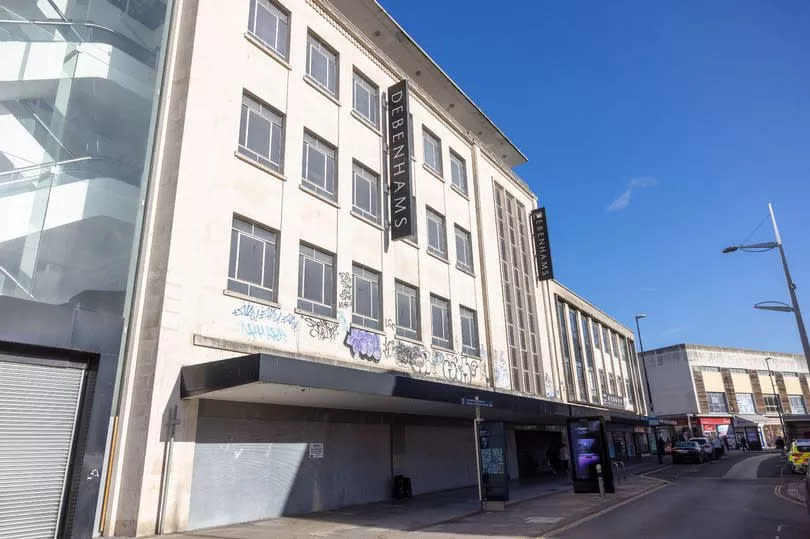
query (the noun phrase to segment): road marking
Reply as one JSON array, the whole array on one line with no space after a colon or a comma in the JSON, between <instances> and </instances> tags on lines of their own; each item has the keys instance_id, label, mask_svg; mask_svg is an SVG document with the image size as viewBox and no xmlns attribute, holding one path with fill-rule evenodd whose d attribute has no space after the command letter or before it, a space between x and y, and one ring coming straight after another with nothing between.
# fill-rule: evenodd
<instances>
[{"instance_id":1,"label":"road marking","mask_svg":"<svg viewBox=\"0 0 810 539\"><path fill-rule=\"evenodd\" d=\"M546 517L541 516L537 517L529 517L525 519L526 523L531 524L551 524L556 523L562 520L562 517Z\"/></svg>"},{"instance_id":2,"label":"road marking","mask_svg":"<svg viewBox=\"0 0 810 539\"><path fill-rule=\"evenodd\" d=\"M638 499L652 493L662 489L673 483L667 481L648 490L633 496L619 503L587 516L580 519L560 528L553 530L538 537L537 539L549 539L561 533L569 530L583 523L590 521Z\"/></svg>"},{"instance_id":3,"label":"road marking","mask_svg":"<svg viewBox=\"0 0 810 539\"><path fill-rule=\"evenodd\" d=\"M641 474L638 476L658 481L668 484L672 484L672 482L665 479L647 475L651 473L657 473L666 469L672 467L672 465L666 465L666 466Z\"/></svg>"},{"instance_id":4,"label":"road marking","mask_svg":"<svg viewBox=\"0 0 810 539\"><path fill-rule=\"evenodd\" d=\"M783 526L781 523L777 528L777 532L781 532L781 531L783 527Z\"/></svg>"},{"instance_id":5,"label":"road marking","mask_svg":"<svg viewBox=\"0 0 810 539\"><path fill-rule=\"evenodd\" d=\"M779 484L774 489L774 495L783 500L803 507L806 505L799 501L787 496L782 493L782 487L785 485Z\"/></svg>"}]
</instances>

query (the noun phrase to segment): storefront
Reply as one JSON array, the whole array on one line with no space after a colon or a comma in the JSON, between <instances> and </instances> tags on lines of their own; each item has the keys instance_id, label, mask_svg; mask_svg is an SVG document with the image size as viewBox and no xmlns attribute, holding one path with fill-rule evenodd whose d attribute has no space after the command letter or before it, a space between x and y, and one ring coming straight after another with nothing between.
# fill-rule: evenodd
<instances>
[{"instance_id":1,"label":"storefront","mask_svg":"<svg viewBox=\"0 0 810 539\"><path fill-rule=\"evenodd\" d=\"M734 429L733 429L731 417L700 417L698 420L698 424L704 437L712 438L719 437L734 437Z\"/></svg>"},{"instance_id":2,"label":"storefront","mask_svg":"<svg viewBox=\"0 0 810 539\"><path fill-rule=\"evenodd\" d=\"M622 461L639 458L649 454L654 450L655 442L650 440L652 436L646 420L612 416L607 425L609 448L611 458Z\"/></svg>"},{"instance_id":3,"label":"storefront","mask_svg":"<svg viewBox=\"0 0 810 539\"><path fill-rule=\"evenodd\" d=\"M784 418L785 423L788 433L789 440L804 439L810 439L810 414L805 414L801 415L786 415Z\"/></svg>"}]
</instances>

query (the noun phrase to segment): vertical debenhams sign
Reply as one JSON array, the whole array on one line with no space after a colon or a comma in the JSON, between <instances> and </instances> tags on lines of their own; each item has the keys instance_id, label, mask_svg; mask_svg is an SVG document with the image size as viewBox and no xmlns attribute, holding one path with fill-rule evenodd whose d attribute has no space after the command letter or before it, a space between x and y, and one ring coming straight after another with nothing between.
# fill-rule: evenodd
<instances>
[{"instance_id":1,"label":"vertical debenhams sign","mask_svg":"<svg viewBox=\"0 0 810 539\"><path fill-rule=\"evenodd\" d=\"M535 251L537 272L537 277L539 281L553 279L553 271L547 222L545 208L532 209L531 216L532 230L533 234Z\"/></svg>"},{"instance_id":2,"label":"vertical debenhams sign","mask_svg":"<svg viewBox=\"0 0 810 539\"><path fill-rule=\"evenodd\" d=\"M391 239L395 240L409 237L414 234L414 228L412 206L412 184L410 154L409 113L409 95L407 81L403 80L388 88L388 126L389 177L390 181Z\"/></svg>"}]
</instances>

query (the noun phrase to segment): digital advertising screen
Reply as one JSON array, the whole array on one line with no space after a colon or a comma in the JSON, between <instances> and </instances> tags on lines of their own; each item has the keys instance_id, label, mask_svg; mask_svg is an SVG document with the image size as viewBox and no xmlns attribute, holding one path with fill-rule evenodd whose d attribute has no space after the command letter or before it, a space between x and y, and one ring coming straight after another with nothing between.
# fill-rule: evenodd
<instances>
[{"instance_id":1,"label":"digital advertising screen","mask_svg":"<svg viewBox=\"0 0 810 539\"><path fill-rule=\"evenodd\" d=\"M575 420L571 419L568 423L568 431L570 459L575 492L599 492L596 464L601 464L605 488L605 492L614 492L611 463L606 441L604 421L600 418L585 418Z\"/></svg>"}]
</instances>

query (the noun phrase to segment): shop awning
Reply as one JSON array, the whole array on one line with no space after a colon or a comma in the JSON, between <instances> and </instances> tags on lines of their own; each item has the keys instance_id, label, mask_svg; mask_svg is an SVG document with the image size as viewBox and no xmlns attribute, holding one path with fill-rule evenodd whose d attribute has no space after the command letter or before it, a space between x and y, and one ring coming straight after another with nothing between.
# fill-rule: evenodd
<instances>
[{"instance_id":1,"label":"shop awning","mask_svg":"<svg viewBox=\"0 0 810 539\"><path fill-rule=\"evenodd\" d=\"M208 399L296 406L466 418L474 417L474 407L461 404L462 398L475 398L492 403L492 407L481 407L481 416L486 419L533 424L563 424L568 417L602 416L609 420L631 421L635 416L644 424L642 417L587 406L573 405L506 392L411 377L404 373L388 371L373 371L269 354L253 354L181 367L181 397L187 399Z\"/></svg>"},{"instance_id":2,"label":"shop awning","mask_svg":"<svg viewBox=\"0 0 810 539\"><path fill-rule=\"evenodd\" d=\"M757 414L740 414L738 415L734 415L734 420L733 422L735 427L755 427L764 424L779 424L779 419L764 416Z\"/></svg>"}]
</instances>

